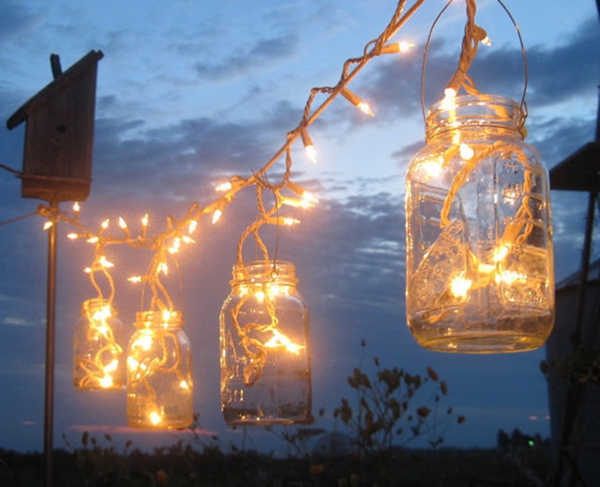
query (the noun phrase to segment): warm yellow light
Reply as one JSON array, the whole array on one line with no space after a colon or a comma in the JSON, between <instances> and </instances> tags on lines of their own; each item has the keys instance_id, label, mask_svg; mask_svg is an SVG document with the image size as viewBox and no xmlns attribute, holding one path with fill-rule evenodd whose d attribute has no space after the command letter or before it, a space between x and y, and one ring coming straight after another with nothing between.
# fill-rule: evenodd
<instances>
[{"instance_id":1,"label":"warm yellow light","mask_svg":"<svg viewBox=\"0 0 600 487\"><path fill-rule=\"evenodd\" d=\"M95 244L96 243L99 241L99 238L96 236L92 237L91 236L88 240L87 238L87 243Z\"/></svg>"},{"instance_id":2,"label":"warm yellow light","mask_svg":"<svg viewBox=\"0 0 600 487\"><path fill-rule=\"evenodd\" d=\"M86 273L90 273L92 272L92 268L90 267L86 267L85 269L84 267L84 272Z\"/></svg>"},{"instance_id":3,"label":"warm yellow light","mask_svg":"<svg viewBox=\"0 0 600 487\"><path fill-rule=\"evenodd\" d=\"M160 414L157 412L151 412L149 416L150 421L153 425L157 425L161 423L162 422L162 418Z\"/></svg>"},{"instance_id":4,"label":"warm yellow light","mask_svg":"<svg viewBox=\"0 0 600 487\"><path fill-rule=\"evenodd\" d=\"M188 390L190 389L189 385L186 380L181 380L180 384L179 384L182 389Z\"/></svg>"},{"instance_id":5,"label":"warm yellow light","mask_svg":"<svg viewBox=\"0 0 600 487\"><path fill-rule=\"evenodd\" d=\"M480 42L483 44L487 46L491 46L492 42L490 38L486 35L486 37Z\"/></svg>"},{"instance_id":6,"label":"warm yellow light","mask_svg":"<svg viewBox=\"0 0 600 487\"><path fill-rule=\"evenodd\" d=\"M146 335L139 337L132 345L133 348L140 348L146 351L150 350L152 346L152 337L150 334L146 334ZM136 360L131 357L128 359L132 360L131 365L139 366Z\"/></svg>"},{"instance_id":7,"label":"warm yellow light","mask_svg":"<svg viewBox=\"0 0 600 487\"><path fill-rule=\"evenodd\" d=\"M444 92L445 95L442 101L440 108L451 112L456 109L457 105L455 100L457 93L455 89L451 88L446 88Z\"/></svg>"},{"instance_id":8,"label":"warm yellow light","mask_svg":"<svg viewBox=\"0 0 600 487\"><path fill-rule=\"evenodd\" d=\"M498 283L504 283L510 285L518 281L522 281L526 279L526 275L513 271L503 271L496 274L495 277L495 281Z\"/></svg>"},{"instance_id":9,"label":"warm yellow light","mask_svg":"<svg viewBox=\"0 0 600 487\"><path fill-rule=\"evenodd\" d=\"M105 371L108 372L112 372L116 371L119 365L119 361L117 360L113 360L105 367Z\"/></svg>"},{"instance_id":10,"label":"warm yellow light","mask_svg":"<svg viewBox=\"0 0 600 487\"><path fill-rule=\"evenodd\" d=\"M499 262L505 259L505 258L508 254L509 250L509 247L505 245L496 248L494 251L493 259L495 262Z\"/></svg>"},{"instance_id":11,"label":"warm yellow light","mask_svg":"<svg viewBox=\"0 0 600 487\"><path fill-rule=\"evenodd\" d=\"M452 294L456 297L465 298L473 283L473 281L465 278L461 276L457 276L459 277L454 278L450 285Z\"/></svg>"},{"instance_id":12,"label":"warm yellow light","mask_svg":"<svg viewBox=\"0 0 600 487\"><path fill-rule=\"evenodd\" d=\"M104 229L108 228L110 220L109 219L105 219L107 220L104 220L101 224L102 229Z\"/></svg>"},{"instance_id":13,"label":"warm yellow light","mask_svg":"<svg viewBox=\"0 0 600 487\"><path fill-rule=\"evenodd\" d=\"M74 202L73 207L73 211L77 213L78 212L79 212L81 208L80 209L80 205L79 202Z\"/></svg>"},{"instance_id":14,"label":"warm yellow light","mask_svg":"<svg viewBox=\"0 0 600 487\"><path fill-rule=\"evenodd\" d=\"M107 375L105 376L99 380L100 386L104 388L109 388L113 386L113 378L109 375Z\"/></svg>"},{"instance_id":15,"label":"warm yellow light","mask_svg":"<svg viewBox=\"0 0 600 487\"><path fill-rule=\"evenodd\" d=\"M428 159L420 163L420 167L424 170L427 176L427 179L431 179L436 177L440 175L444 161L443 156L438 157L433 159Z\"/></svg>"},{"instance_id":16,"label":"warm yellow light","mask_svg":"<svg viewBox=\"0 0 600 487\"><path fill-rule=\"evenodd\" d=\"M168 249L169 253L175 253L179 252L181 244L181 239L179 238L175 238L171 247Z\"/></svg>"},{"instance_id":17,"label":"warm yellow light","mask_svg":"<svg viewBox=\"0 0 600 487\"><path fill-rule=\"evenodd\" d=\"M68 238L72 240L78 239L79 237L79 235L75 233L70 233L67 235L67 239Z\"/></svg>"},{"instance_id":18,"label":"warm yellow light","mask_svg":"<svg viewBox=\"0 0 600 487\"><path fill-rule=\"evenodd\" d=\"M191 234L196 230L198 223L196 220L191 220L189 223L188 229L188 233Z\"/></svg>"},{"instance_id":19,"label":"warm yellow light","mask_svg":"<svg viewBox=\"0 0 600 487\"><path fill-rule=\"evenodd\" d=\"M100 265L105 268L110 268L114 266L115 265L111 262L107 260L105 256L100 256L99 261Z\"/></svg>"},{"instance_id":20,"label":"warm yellow light","mask_svg":"<svg viewBox=\"0 0 600 487\"><path fill-rule=\"evenodd\" d=\"M374 113L369 104L365 102L360 102L357 106L362 112L369 116L374 117L375 114Z\"/></svg>"},{"instance_id":21,"label":"warm yellow light","mask_svg":"<svg viewBox=\"0 0 600 487\"><path fill-rule=\"evenodd\" d=\"M170 320L171 316L171 311L167 310L163 310L162 316L164 321L167 322Z\"/></svg>"},{"instance_id":22,"label":"warm yellow light","mask_svg":"<svg viewBox=\"0 0 600 487\"><path fill-rule=\"evenodd\" d=\"M164 262L157 265L157 272L161 272L165 274L165 275L168 274L168 269L169 271L168 264Z\"/></svg>"},{"instance_id":23,"label":"warm yellow light","mask_svg":"<svg viewBox=\"0 0 600 487\"><path fill-rule=\"evenodd\" d=\"M355 94L346 88L343 88L340 93L345 98L351 103L358 108L365 114L370 116L374 116L374 113L368 103L363 101Z\"/></svg>"},{"instance_id":24,"label":"warm yellow light","mask_svg":"<svg viewBox=\"0 0 600 487\"><path fill-rule=\"evenodd\" d=\"M133 283L140 283L142 281L142 277L140 276L132 276L128 278L128 282L129 281Z\"/></svg>"},{"instance_id":25,"label":"warm yellow light","mask_svg":"<svg viewBox=\"0 0 600 487\"><path fill-rule=\"evenodd\" d=\"M214 225L217 221L218 222L222 215L222 211L220 210L215 210L214 214L213 212L212 222Z\"/></svg>"},{"instance_id":26,"label":"warm yellow light","mask_svg":"<svg viewBox=\"0 0 600 487\"><path fill-rule=\"evenodd\" d=\"M149 215L146 213L142 218L141 220L142 226L147 227L149 223Z\"/></svg>"},{"instance_id":27,"label":"warm yellow light","mask_svg":"<svg viewBox=\"0 0 600 487\"><path fill-rule=\"evenodd\" d=\"M46 221L43 226L43 230L47 230L53 226L53 222L51 221Z\"/></svg>"},{"instance_id":28,"label":"warm yellow light","mask_svg":"<svg viewBox=\"0 0 600 487\"><path fill-rule=\"evenodd\" d=\"M475 153L473 149L468 145L464 143L462 143L459 148L460 154L462 159L467 160L467 161L473 158Z\"/></svg>"},{"instance_id":29,"label":"warm yellow light","mask_svg":"<svg viewBox=\"0 0 600 487\"><path fill-rule=\"evenodd\" d=\"M216 191L221 192L226 192L231 190L232 189L232 185L231 182L228 181L217 185L215 188Z\"/></svg>"},{"instance_id":30,"label":"warm yellow light","mask_svg":"<svg viewBox=\"0 0 600 487\"><path fill-rule=\"evenodd\" d=\"M305 152L309 160L314 163L317 163L317 152L314 146L315 145L308 145L306 146L305 147Z\"/></svg>"},{"instance_id":31,"label":"warm yellow light","mask_svg":"<svg viewBox=\"0 0 600 487\"><path fill-rule=\"evenodd\" d=\"M291 339L277 330L276 328L272 330L273 335L269 341L263 345L268 348L272 348L285 347L286 351L294 354L298 354L304 347L293 343Z\"/></svg>"},{"instance_id":32,"label":"warm yellow light","mask_svg":"<svg viewBox=\"0 0 600 487\"><path fill-rule=\"evenodd\" d=\"M124 229L127 228L127 224L123 218L121 217L119 217L119 224L120 228Z\"/></svg>"}]
</instances>

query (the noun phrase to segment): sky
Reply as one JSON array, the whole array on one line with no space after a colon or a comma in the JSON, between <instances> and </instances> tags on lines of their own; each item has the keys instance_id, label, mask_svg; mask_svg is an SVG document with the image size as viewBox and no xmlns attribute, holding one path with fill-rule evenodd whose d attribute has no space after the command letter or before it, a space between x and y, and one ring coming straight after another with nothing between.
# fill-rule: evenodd
<instances>
[{"instance_id":1,"label":"sky","mask_svg":"<svg viewBox=\"0 0 600 487\"><path fill-rule=\"evenodd\" d=\"M58 53L64 70L93 49L105 53L98 66L92 193L83 205L81 220L94 229L106 218L136 221L149 212L152 230L161 232L167 215L182 217L193 202L205 205L216 199L215 186L235 174L247 177L262 167L285 141L286 133L298 125L311 87L336 85L345 59L360 56L366 43L380 35L397 7L391 0L352 2L297 0L293 2L223 0L130 1L4 0L0 17L0 118L4 121L51 80L49 54ZM414 42L412 52L374 59L352 82L349 88L371 104L376 117L365 117L340 96L309 129L320 158L314 165L294 146L293 180L309 188L320 201L315 208L296 213L302 224L279 233L278 256L295 264L300 282L298 286L310 309L314 409L326 411L315 426L331 429L333 409L352 394L346 380L354 368L378 357L383 365L421 374L431 365L448 384L449 394L443 403L468 420L447 430L446 445L462 447L493 447L498 429L549 435L548 402L545 378L538 368L545 350L505 355L451 355L424 350L413 340L406 326L404 296L404 177L411 157L424 143L423 103L427 106L438 99L458 57L465 19L463 1L455 1L435 27L426 64L425 97L421 101L423 51L430 28L445 2L428 0L393 39ZM528 56L528 137L550 168L594 138L598 100L600 32L594 0L574 0L568 8L559 0L505 0L522 33ZM47 237L36 215L0 227L0 447L30 452L43 449ZM216 226L203 219L196 244L179 257L183 287L174 294L182 307L194 354L195 406L202 428L218 435L222 446L242 441L243 431L228 429L220 415L218 322L221 305L227 296L237 240L255 214L251 191L229 206ZM140 449L168 445L182 436L176 433L149 433L126 428L125 392L81 393L72 387L72 335L82 301L96 295L83 270L93 259L90 245L67 240L68 225L59 225L54 446L65 447L63 435L74 444L84 430L133 440ZM519 42L513 25L495 0L480 1L478 23L487 30L493 45L482 47L471 72L480 90L521 98L525 79ZM578 269L585 221L586 195L553 191L556 278L558 282ZM139 289L125 279L144 270L149 255L115 247L110 252L117 288L116 304L130 333L141 302ZM0 172L0 223L35 212L40 201L20 198L20 181L8 172ZM21 170L25 125L10 131L0 126L0 163ZM278 448L272 435L256 428L247 430L246 441L260 449Z\"/></svg>"}]
</instances>

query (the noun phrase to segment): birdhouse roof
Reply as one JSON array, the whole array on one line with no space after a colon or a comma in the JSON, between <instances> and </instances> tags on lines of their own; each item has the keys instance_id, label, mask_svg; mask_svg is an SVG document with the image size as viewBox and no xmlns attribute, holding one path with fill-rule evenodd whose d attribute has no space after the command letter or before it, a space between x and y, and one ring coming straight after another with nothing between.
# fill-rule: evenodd
<instances>
[{"instance_id":1,"label":"birdhouse roof","mask_svg":"<svg viewBox=\"0 0 600 487\"><path fill-rule=\"evenodd\" d=\"M103 52L92 50L71 67L57 77L19 108L6 122L7 128L10 130L17 126L27 119L30 114L34 113L43 106L51 99L57 96L78 77L85 73L89 68L97 63L103 56Z\"/></svg>"}]
</instances>

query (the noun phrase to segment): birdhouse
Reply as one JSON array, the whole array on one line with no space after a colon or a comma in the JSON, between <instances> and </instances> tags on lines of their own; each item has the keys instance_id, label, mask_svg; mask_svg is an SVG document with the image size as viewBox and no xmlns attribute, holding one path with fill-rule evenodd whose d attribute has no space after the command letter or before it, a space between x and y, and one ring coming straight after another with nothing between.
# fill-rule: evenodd
<instances>
[{"instance_id":1,"label":"birdhouse","mask_svg":"<svg viewBox=\"0 0 600 487\"><path fill-rule=\"evenodd\" d=\"M102 51L91 51L63 73L57 55L50 56L54 80L29 100L10 117L6 123L9 130L26 121L26 128L23 169L19 176L22 181L21 191L22 197L40 199L53 203L64 201L84 201L90 193L92 159L97 63L103 56Z\"/></svg>"}]
</instances>

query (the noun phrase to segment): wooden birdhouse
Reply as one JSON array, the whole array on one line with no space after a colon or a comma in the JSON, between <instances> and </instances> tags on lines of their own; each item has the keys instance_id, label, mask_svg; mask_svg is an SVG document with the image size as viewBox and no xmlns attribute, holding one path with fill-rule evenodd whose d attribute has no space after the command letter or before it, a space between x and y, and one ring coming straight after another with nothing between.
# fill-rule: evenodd
<instances>
[{"instance_id":1,"label":"wooden birdhouse","mask_svg":"<svg viewBox=\"0 0 600 487\"><path fill-rule=\"evenodd\" d=\"M103 56L102 51L91 51L63 73L57 55L51 55L51 62L54 80L29 100L10 117L6 123L9 130L26 121L26 128L23 169L19 176L22 180L21 191L22 197L40 199L53 203L64 201L84 201L90 193L95 105L97 63Z\"/></svg>"}]
</instances>

